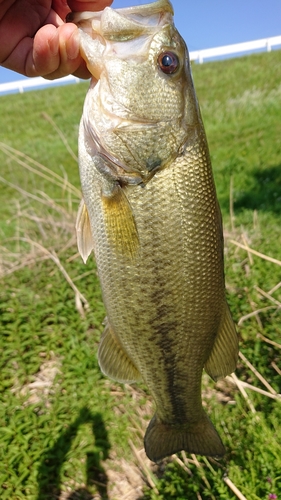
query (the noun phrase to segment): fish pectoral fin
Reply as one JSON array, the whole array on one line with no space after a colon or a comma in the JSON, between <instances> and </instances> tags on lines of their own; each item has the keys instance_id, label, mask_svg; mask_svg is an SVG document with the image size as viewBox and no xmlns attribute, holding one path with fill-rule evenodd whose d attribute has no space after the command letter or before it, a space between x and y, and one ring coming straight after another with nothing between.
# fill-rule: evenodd
<instances>
[{"instance_id":1,"label":"fish pectoral fin","mask_svg":"<svg viewBox=\"0 0 281 500\"><path fill-rule=\"evenodd\" d=\"M141 380L141 375L131 360L123 349L108 322L101 337L98 352L98 359L101 370L108 377L119 382L126 383L130 383Z\"/></svg>"},{"instance_id":2,"label":"fish pectoral fin","mask_svg":"<svg viewBox=\"0 0 281 500\"><path fill-rule=\"evenodd\" d=\"M80 203L77 215L76 224L76 228L77 242L78 250L85 264L87 260L94 247L93 237L91 229L89 216L87 208L83 199L82 199Z\"/></svg>"},{"instance_id":3,"label":"fish pectoral fin","mask_svg":"<svg viewBox=\"0 0 281 500\"><path fill-rule=\"evenodd\" d=\"M236 367L238 359L239 348L238 335L227 303L225 303L225 312L210 355L204 367L206 371L212 379L216 381L220 378L222 378L228 375L234 371Z\"/></svg>"},{"instance_id":4,"label":"fish pectoral fin","mask_svg":"<svg viewBox=\"0 0 281 500\"><path fill-rule=\"evenodd\" d=\"M145 434L144 443L146 454L150 460L157 462L173 454L183 450L189 453L219 457L225 455L225 448L215 428L209 418L204 412L198 422L184 425L174 425L162 423L156 414L150 422Z\"/></svg>"},{"instance_id":5,"label":"fish pectoral fin","mask_svg":"<svg viewBox=\"0 0 281 500\"><path fill-rule=\"evenodd\" d=\"M109 196L102 194L102 202L104 218L108 238L111 244L115 249L118 254L132 259L136 256L139 246L139 238L133 213L130 205L123 188L117 185Z\"/></svg>"}]
</instances>

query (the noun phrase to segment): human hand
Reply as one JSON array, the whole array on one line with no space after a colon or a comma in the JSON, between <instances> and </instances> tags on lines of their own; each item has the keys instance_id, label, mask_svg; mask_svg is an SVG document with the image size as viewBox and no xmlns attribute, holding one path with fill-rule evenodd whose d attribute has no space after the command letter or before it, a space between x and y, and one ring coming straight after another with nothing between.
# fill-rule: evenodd
<instances>
[{"instance_id":1,"label":"human hand","mask_svg":"<svg viewBox=\"0 0 281 500\"><path fill-rule=\"evenodd\" d=\"M81 78L88 78L90 75L79 53L79 39L77 26L72 23L65 23L65 18L70 11L99 11L112 4L112 0L0 0L0 65L29 77L38 76L43 76L48 79L60 78L69 74L74 74Z\"/></svg>"}]
</instances>

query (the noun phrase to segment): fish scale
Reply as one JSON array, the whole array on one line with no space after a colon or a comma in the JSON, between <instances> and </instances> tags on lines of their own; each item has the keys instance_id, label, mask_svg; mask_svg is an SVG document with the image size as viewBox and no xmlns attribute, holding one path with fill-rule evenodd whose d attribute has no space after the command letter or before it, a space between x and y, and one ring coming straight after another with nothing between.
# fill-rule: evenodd
<instances>
[{"instance_id":1,"label":"fish scale","mask_svg":"<svg viewBox=\"0 0 281 500\"><path fill-rule=\"evenodd\" d=\"M209 153L203 125L193 86L186 46L173 25L171 5L167 0L159 0L153 4L129 9L105 9L104 13L95 13L91 36L86 15L80 22L81 52L98 83L93 82L86 97L79 135L79 161L83 198L77 221L78 247L84 260L94 250L107 315L106 326L99 345L98 358L103 373L120 382L145 381L155 401L156 412L147 429L144 441L146 453L151 460L157 461L180 450L207 455L223 456L224 447L214 427L202 407L201 382L203 367L214 380L233 372L238 358L238 340L225 297L222 224L213 178ZM144 26L137 29L133 46L135 51L137 37L142 36L136 65L132 59L132 41L136 20ZM166 74L161 65L162 52L178 64L174 72ZM120 43L119 23L131 37ZM96 50L96 45L102 36L105 49ZM110 33L110 17L118 26ZM148 93L149 113L143 89ZM130 29L130 17L135 20ZM142 43L147 29L147 41ZM141 89L141 83L146 78L145 85ZM79 15L74 20L79 25Z\"/></svg>"}]
</instances>

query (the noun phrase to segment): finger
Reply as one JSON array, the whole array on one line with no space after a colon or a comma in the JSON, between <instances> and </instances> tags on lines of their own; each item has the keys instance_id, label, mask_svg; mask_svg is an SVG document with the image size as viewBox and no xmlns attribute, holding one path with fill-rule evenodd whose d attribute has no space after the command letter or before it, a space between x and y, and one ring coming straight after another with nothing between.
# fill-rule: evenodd
<instances>
[{"instance_id":1,"label":"finger","mask_svg":"<svg viewBox=\"0 0 281 500\"><path fill-rule=\"evenodd\" d=\"M52 10L55 11L62 20L66 20L65 19L67 15L70 11L70 9L68 5L66 0L53 0L52 3Z\"/></svg>"},{"instance_id":2,"label":"finger","mask_svg":"<svg viewBox=\"0 0 281 500\"><path fill-rule=\"evenodd\" d=\"M32 61L33 42L32 38L28 37L24 37L17 45L16 47L5 60L6 61L1 62L1 66L19 73L26 75L26 61L30 59L30 57Z\"/></svg>"},{"instance_id":3,"label":"finger","mask_svg":"<svg viewBox=\"0 0 281 500\"><path fill-rule=\"evenodd\" d=\"M48 64L42 67L43 58L41 53L38 58L39 63L36 67L36 70L47 79L51 79L60 78L69 74L73 74L82 78L89 78L90 75L85 63L81 57L79 47L79 35L76 25L71 23L67 24L64 24L57 29L58 41L57 39L58 59L54 57L55 64L51 65L47 60Z\"/></svg>"},{"instance_id":4,"label":"finger","mask_svg":"<svg viewBox=\"0 0 281 500\"><path fill-rule=\"evenodd\" d=\"M1 61L1 65L7 68L30 77L48 74L53 71L58 67L60 62L59 51L59 37L56 28L64 24L60 17L52 9L45 20L47 24L39 29L33 39L33 30L29 26L30 31L25 34L22 31L20 40L15 39L16 41L13 48L5 59Z\"/></svg>"},{"instance_id":5,"label":"finger","mask_svg":"<svg viewBox=\"0 0 281 500\"><path fill-rule=\"evenodd\" d=\"M106 7L111 5L113 2L113 0L90 0L92 1L86 0L68 0L68 4L71 10L71 11L75 12L86 11L98 11L102 10Z\"/></svg>"},{"instance_id":6,"label":"finger","mask_svg":"<svg viewBox=\"0 0 281 500\"><path fill-rule=\"evenodd\" d=\"M40 26L46 18L48 14L48 9L43 4L47 2L37 2L33 9L28 7L28 1L3 1L4 6L1 6L1 18L0 31L1 35L0 54L0 62L1 64L11 57L14 50L15 50L22 55L24 55L24 61L26 54L23 54L23 48L26 48L27 39L33 37ZM6 3L6 10L3 15L2 10L5 6ZM18 45L21 46L18 51ZM9 4L12 4L9 9Z\"/></svg>"},{"instance_id":7,"label":"finger","mask_svg":"<svg viewBox=\"0 0 281 500\"><path fill-rule=\"evenodd\" d=\"M59 28L56 28L54 25L48 24L39 29L34 38L33 51L28 56L26 63L26 75L31 77L41 75L43 76L56 70L60 64L59 41Z\"/></svg>"}]
</instances>

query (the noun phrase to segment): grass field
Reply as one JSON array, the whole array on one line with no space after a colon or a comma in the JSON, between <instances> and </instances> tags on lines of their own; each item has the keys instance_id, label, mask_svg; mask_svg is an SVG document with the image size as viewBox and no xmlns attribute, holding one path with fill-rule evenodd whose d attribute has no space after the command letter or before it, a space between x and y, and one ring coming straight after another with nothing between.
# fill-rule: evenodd
<instances>
[{"instance_id":1,"label":"grass field","mask_svg":"<svg viewBox=\"0 0 281 500\"><path fill-rule=\"evenodd\" d=\"M281 499L281 223L281 51L193 66L193 74L209 142L218 194L224 219L225 239L225 268L228 299L241 339L241 352L236 374L215 385L206 375L203 380L204 403L227 448L227 455L221 462L185 454L175 456L156 467L145 458L142 441L145 428L153 412L153 405L145 386L115 384L102 376L98 367L96 353L104 316L104 310L94 262L90 259L85 267L77 253L74 228L76 212L80 199L78 170L76 160L78 126L88 83L22 94L0 97L0 196L1 348L0 463L0 495L3 500L93 499L128 500Z\"/></svg>"}]
</instances>

